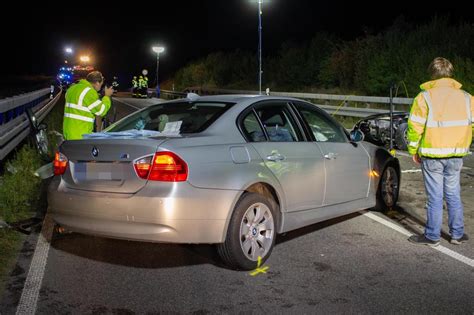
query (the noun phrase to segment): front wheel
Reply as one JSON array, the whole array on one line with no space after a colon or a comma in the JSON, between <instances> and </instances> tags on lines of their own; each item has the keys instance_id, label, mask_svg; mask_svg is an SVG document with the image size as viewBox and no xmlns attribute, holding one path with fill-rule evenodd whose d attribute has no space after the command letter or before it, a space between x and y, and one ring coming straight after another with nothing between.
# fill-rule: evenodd
<instances>
[{"instance_id":1,"label":"front wheel","mask_svg":"<svg viewBox=\"0 0 474 315\"><path fill-rule=\"evenodd\" d=\"M389 165L385 169L380 180L379 185L377 190L376 201L376 210L381 211L386 211L394 207L398 201L399 191L399 178L397 170L393 166Z\"/></svg>"},{"instance_id":2,"label":"front wheel","mask_svg":"<svg viewBox=\"0 0 474 315\"><path fill-rule=\"evenodd\" d=\"M400 124L397 131L395 135L395 143L398 149L401 150L407 150L408 146L407 132L408 128L408 124L407 123L403 123L401 124Z\"/></svg>"},{"instance_id":3,"label":"front wheel","mask_svg":"<svg viewBox=\"0 0 474 315\"><path fill-rule=\"evenodd\" d=\"M48 154L48 140L46 130L42 129L41 128L35 135L35 140L36 146L40 155L45 156L49 155Z\"/></svg>"},{"instance_id":4,"label":"front wheel","mask_svg":"<svg viewBox=\"0 0 474 315\"><path fill-rule=\"evenodd\" d=\"M245 193L237 203L230 221L225 242L217 246L218 253L223 261L229 266L235 269L242 270L251 270L257 268L259 257L262 264L270 255L274 245L276 236L276 224L274 208L269 200L261 195L254 193Z\"/></svg>"}]
</instances>

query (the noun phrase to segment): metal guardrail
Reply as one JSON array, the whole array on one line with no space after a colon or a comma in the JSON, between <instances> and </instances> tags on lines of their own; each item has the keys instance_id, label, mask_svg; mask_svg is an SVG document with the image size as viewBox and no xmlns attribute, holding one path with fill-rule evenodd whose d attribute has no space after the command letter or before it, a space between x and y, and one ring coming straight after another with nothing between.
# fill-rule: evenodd
<instances>
[{"instance_id":1,"label":"metal guardrail","mask_svg":"<svg viewBox=\"0 0 474 315\"><path fill-rule=\"evenodd\" d=\"M166 96L167 99L171 99L182 98L186 97L187 93L183 92L179 92L166 90L161 90L160 93L161 95L159 96Z\"/></svg>"},{"instance_id":2,"label":"metal guardrail","mask_svg":"<svg viewBox=\"0 0 474 315\"><path fill-rule=\"evenodd\" d=\"M61 94L59 91L53 99L50 99L50 87L40 90L13 97L0 100L0 162L21 142L27 137L30 132L30 124L25 112L29 108L31 108L35 114L38 121L41 122L55 105Z\"/></svg>"},{"instance_id":3,"label":"metal guardrail","mask_svg":"<svg viewBox=\"0 0 474 315\"><path fill-rule=\"evenodd\" d=\"M269 95L274 96L291 97L308 100L314 104L330 113L342 116L361 117L366 117L371 115L389 112L390 97L364 96L306 93L284 92L270 92ZM191 87L186 89L185 93L165 90L161 90L161 94L173 99L186 96L186 92L192 92L201 95L228 94L237 94L258 95L258 91L244 90L235 90L200 87ZM394 105L394 109L400 111L409 111L409 106L413 103L413 98L408 98L394 97L392 101ZM373 108L374 105L379 108ZM356 106L348 106L352 104Z\"/></svg>"}]
</instances>

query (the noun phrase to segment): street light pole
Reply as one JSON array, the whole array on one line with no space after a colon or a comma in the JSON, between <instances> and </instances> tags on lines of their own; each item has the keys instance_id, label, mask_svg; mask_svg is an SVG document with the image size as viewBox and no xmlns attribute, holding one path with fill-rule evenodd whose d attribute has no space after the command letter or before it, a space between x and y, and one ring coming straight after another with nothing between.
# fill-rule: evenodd
<instances>
[{"instance_id":1,"label":"street light pole","mask_svg":"<svg viewBox=\"0 0 474 315\"><path fill-rule=\"evenodd\" d=\"M158 98L160 97L159 78L159 57L160 53L164 52L164 49L166 48L159 46L155 46L151 48L157 55L156 75L156 93Z\"/></svg>"},{"instance_id":2,"label":"street light pole","mask_svg":"<svg viewBox=\"0 0 474 315\"><path fill-rule=\"evenodd\" d=\"M259 65L259 71L258 75L259 81L259 93L261 96L262 82L262 6L263 0L258 0L258 7L259 23L258 27L259 39L258 51Z\"/></svg>"},{"instance_id":3,"label":"street light pole","mask_svg":"<svg viewBox=\"0 0 474 315\"><path fill-rule=\"evenodd\" d=\"M161 97L160 96L159 93L160 95L159 82L159 55L161 54L157 53L157 57L156 72L156 86L157 98Z\"/></svg>"}]
</instances>

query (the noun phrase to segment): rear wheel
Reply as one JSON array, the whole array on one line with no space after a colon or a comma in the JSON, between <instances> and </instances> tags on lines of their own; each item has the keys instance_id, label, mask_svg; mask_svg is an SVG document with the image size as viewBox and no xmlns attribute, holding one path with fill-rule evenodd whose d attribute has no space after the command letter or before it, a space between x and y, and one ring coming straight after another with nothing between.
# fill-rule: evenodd
<instances>
[{"instance_id":1,"label":"rear wheel","mask_svg":"<svg viewBox=\"0 0 474 315\"><path fill-rule=\"evenodd\" d=\"M385 169L380 180L379 185L377 192L376 199L376 210L381 211L387 211L394 207L398 201L399 191L399 179L397 170L393 166L389 165Z\"/></svg>"},{"instance_id":2,"label":"rear wheel","mask_svg":"<svg viewBox=\"0 0 474 315\"><path fill-rule=\"evenodd\" d=\"M274 246L276 235L276 218L272 204L268 199L261 195L254 193L246 193L241 197L236 206L230 221L225 242L217 246L218 253L223 261L232 268L240 270L249 270L257 268L259 257L262 263L269 257Z\"/></svg>"}]
</instances>

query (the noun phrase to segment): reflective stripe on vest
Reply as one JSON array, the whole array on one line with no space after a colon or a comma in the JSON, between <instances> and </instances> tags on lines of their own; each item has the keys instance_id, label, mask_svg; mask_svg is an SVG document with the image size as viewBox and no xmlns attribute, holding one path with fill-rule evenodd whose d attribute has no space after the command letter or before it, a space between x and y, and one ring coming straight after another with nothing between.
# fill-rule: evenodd
<instances>
[{"instance_id":1,"label":"reflective stripe on vest","mask_svg":"<svg viewBox=\"0 0 474 315\"><path fill-rule=\"evenodd\" d=\"M78 104L80 106L84 105L83 104L83 101L85 97L85 96L90 89L91 89L90 87L86 87L81 93L79 97Z\"/></svg>"},{"instance_id":2,"label":"reflective stripe on vest","mask_svg":"<svg viewBox=\"0 0 474 315\"><path fill-rule=\"evenodd\" d=\"M98 116L103 115L101 114L105 111L106 107L105 104L102 104L101 110L94 115Z\"/></svg>"},{"instance_id":3,"label":"reflective stripe on vest","mask_svg":"<svg viewBox=\"0 0 474 315\"><path fill-rule=\"evenodd\" d=\"M424 124L426 123L426 119L422 117L418 116L412 114L411 116L410 114L409 120L410 120L417 123Z\"/></svg>"},{"instance_id":4,"label":"reflective stripe on vest","mask_svg":"<svg viewBox=\"0 0 474 315\"><path fill-rule=\"evenodd\" d=\"M90 113L90 111L87 107L81 106L74 104L70 103L66 103L66 107L76 109L82 111L84 111Z\"/></svg>"},{"instance_id":5,"label":"reflective stripe on vest","mask_svg":"<svg viewBox=\"0 0 474 315\"><path fill-rule=\"evenodd\" d=\"M73 119L89 122L94 122L94 118L91 118L78 115L74 114L66 113L65 112L64 117L67 117Z\"/></svg>"},{"instance_id":6,"label":"reflective stripe on vest","mask_svg":"<svg viewBox=\"0 0 474 315\"><path fill-rule=\"evenodd\" d=\"M448 155L453 154L457 155L458 154L465 154L469 152L469 148L424 148L422 147L419 149L421 154L444 155Z\"/></svg>"},{"instance_id":7,"label":"reflective stripe on vest","mask_svg":"<svg viewBox=\"0 0 474 315\"><path fill-rule=\"evenodd\" d=\"M103 102L100 100L98 100L96 101L90 105L88 107L89 110L91 110L101 104Z\"/></svg>"},{"instance_id":8,"label":"reflective stripe on vest","mask_svg":"<svg viewBox=\"0 0 474 315\"><path fill-rule=\"evenodd\" d=\"M428 118L426 124L427 127L437 127L441 128L445 127L464 126L471 126L470 111L470 97L469 99L466 95L466 108L468 113L467 115L468 119L463 120L445 121L435 121L433 117L433 105L428 91L424 91L423 94L424 97L428 107Z\"/></svg>"},{"instance_id":9,"label":"reflective stripe on vest","mask_svg":"<svg viewBox=\"0 0 474 315\"><path fill-rule=\"evenodd\" d=\"M471 105L472 107L471 100L471 95L468 93L464 91L463 91L465 96L466 102L466 109L468 117L469 120L472 125L473 119L472 121L472 116Z\"/></svg>"}]
</instances>

